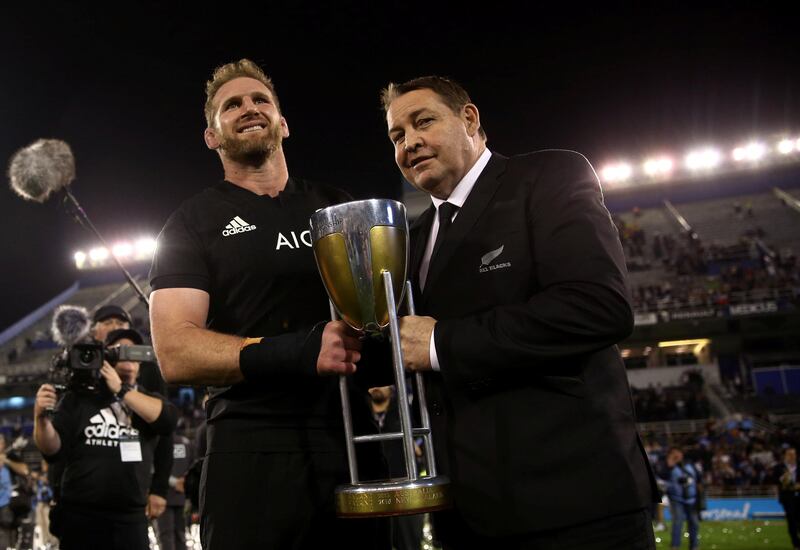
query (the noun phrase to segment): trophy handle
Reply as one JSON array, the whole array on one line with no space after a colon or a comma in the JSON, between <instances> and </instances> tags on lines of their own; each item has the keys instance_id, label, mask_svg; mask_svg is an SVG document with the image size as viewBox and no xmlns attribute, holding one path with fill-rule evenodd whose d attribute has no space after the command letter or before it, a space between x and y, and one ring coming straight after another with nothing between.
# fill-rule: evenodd
<instances>
[{"instance_id":1,"label":"trophy handle","mask_svg":"<svg viewBox=\"0 0 800 550\"><path fill-rule=\"evenodd\" d=\"M348 463L351 484L355 485L359 482L357 461L352 423L352 415L350 406L349 393L346 375L339 375L339 388L341 401L346 442L346 451ZM332 321L338 320L339 317L332 301L329 301L330 312Z\"/></svg>"},{"instance_id":2,"label":"trophy handle","mask_svg":"<svg viewBox=\"0 0 800 550\"><path fill-rule=\"evenodd\" d=\"M420 412L421 430L425 446L425 452L427 468L426 476L433 477L437 477L437 469L434 454L431 432L430 419L428 409L422 372L416 372L415 377L418 401ZM416 315L411 282L406 280L405 287L406 292L405 295L407 308L409 315Z\"/></svg>"},{"instance_id":3,"label":"trophy handle","mask_svg":"<svg viewBox=\"0 0 800 550\"><path fill-rule=\"evenodd\" d=\"M381 274L384 282L389 318L390 338L392 349L394 375L398 401L398 412L400 420L407 479L414 481L420 479L415 457L413 438L415 433L423 437L427 470L426 477L437 477L437 470L431 432L429 415L422 373L415 373L415 381L420 412L421 429L414 430L409 406L398 319L391 273L387 270L382 270ZM351 484L355 485L359 484L357 457L356 453L348 386L346 375L339 375L339 384L346 442L346 450ZM410 281L405 282L405 299L409 315L415 315L415 308L412 289ZM333 302L329 301L331 320L338 320L339 316ZM357 439L372 439L371 437Z\"/></svg>"},{"instance_id":4,"label":"trophy handle","mask_svg":"<svg viewBox=\"0 0 800 550\"><path fill-rule=\"evenodd\" d=\"M392 346L394 371L397 394L398 411L401 427L405 464L408 479L415 481L419 479L413 443L413 427L411 422L400 338L400 332L391 273L387 270L382 270L381 274L384 282L387 306L389 315L390 339Z\"/></svg>"}]
</instances>

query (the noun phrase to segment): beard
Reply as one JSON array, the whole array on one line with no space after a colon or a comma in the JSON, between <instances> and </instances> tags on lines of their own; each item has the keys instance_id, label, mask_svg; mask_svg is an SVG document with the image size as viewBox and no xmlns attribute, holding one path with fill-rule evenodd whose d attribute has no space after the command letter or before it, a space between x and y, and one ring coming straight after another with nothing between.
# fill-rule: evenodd
<instances>
[{"instance_id":1,"label":"beard","mask_svg":"<svg viewBox=\"0 0 800 550\"><path fill-rule=\"evenodd\" d=\"M256 136L244 134L224 134L220 141L220 147L229 159L241 164L260 166L280 148L283 138L280 123L268 125L266 131Z\"/></svg>"}]
</instances>

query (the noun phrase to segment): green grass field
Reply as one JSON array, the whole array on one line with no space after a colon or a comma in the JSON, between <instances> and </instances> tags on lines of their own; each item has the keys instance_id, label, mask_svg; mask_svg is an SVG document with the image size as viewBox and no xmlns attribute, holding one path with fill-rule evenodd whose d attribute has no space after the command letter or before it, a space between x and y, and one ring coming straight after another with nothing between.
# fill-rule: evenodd
<instances>
[{"instance_id":1,"label":"green grass field","mask_svg":"<svg viewBox=\"0 0 800 550\"><path fill-rule=\"evenodd\" d=\"M786 522L782 520L765 520L761 521L703 521L700 525L700 534L699 545L701 550L757 550L761 549L778 550L793 550L788 534ZM667 521L666 529L655 533L657 549L670 549L670 525ZM681 547L686 550L689 546L688 532L685 532Z\"/></svg>"}]
</instances>

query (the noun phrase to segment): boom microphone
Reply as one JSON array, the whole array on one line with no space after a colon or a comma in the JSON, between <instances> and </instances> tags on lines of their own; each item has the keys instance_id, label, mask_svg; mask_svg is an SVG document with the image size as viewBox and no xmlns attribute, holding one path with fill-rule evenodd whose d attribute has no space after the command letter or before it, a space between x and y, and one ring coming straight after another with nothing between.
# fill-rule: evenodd
<instances>
[{"instance_id":1,"label":"boom microphone","mask_svg":"<svg viewBox=\"0 0 800 550\"><path fill-rule=\"evenodd\" d=\"M8 171L11 187L16 193L24 199L42 203L53 193L69 185L75 179L75 163L73 154L67 142L55 139L39 139L30 145L17 151L12 157Z\"/></svg>"},{"instance_id":2,"label":"boom microphone","mask_svg":"<svg viewBox=\"0 0 800 550\"><path fill-rule=\"evenodd\" d=\"M66 347L70 347L77 343L85 340L89 335L92 323L88 310L82 306L66 305L61 305L54 312L51 329L55 342Z\"/></svg>"},{"instance_id":3,"label":"boom microphone","mask_svg":"<svg viewBox=\"0 0 800 550\"><path fill-rule=\"evenodd\" d=\"M77 222L92 231L111 254L112 258L121 270L128 282L136 292L141 301L149 308L149 301L140 288L102 237L68 188L75 177L75 159L67 142L55 139L39 139L30 145L19 150L12 156L8 171L11 189L24 199L42 203L54 193L64 189L64 204L71 203L74 207L73 214Z\"/></svg>"}]
</instances>

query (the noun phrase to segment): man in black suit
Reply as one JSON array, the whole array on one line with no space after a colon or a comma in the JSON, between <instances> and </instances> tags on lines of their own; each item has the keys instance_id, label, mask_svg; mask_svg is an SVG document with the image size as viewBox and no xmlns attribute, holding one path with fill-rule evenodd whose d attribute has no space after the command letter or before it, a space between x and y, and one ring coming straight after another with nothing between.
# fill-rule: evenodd
<instances>
[{"instance_id":1,"label":"man in black suit","mask_svg":"<svg viewBox=\"0 0 800 550\"><path fill-rule=\"evenodd\" d=\"M779 488L778 499L784 509L790 538L794 549L800 549L800 478L798 478L796 449L788 446L783 453L783 461L775 466L773 473L775 481Z\"/></svg>"},{"instance_id":2,"label":"man in black suit","mask_svg":"<svg viewBox=\"0 0 800 550\"><path fill-rule=\"evenodd\" d=\"M426 374L436 454L441 470L451 478L455 509L435 516L435 529L445 548L655 549L648 508L655 492L655 483L638 434L624 364L615 344L631 334L633 324L622 249L593 168L581 154L553 149L508 158L488 151L477 108L458 83L439 77L423 77L399 85L391 84L381 93L396 162L406 180L432 196L433 205L411 226L411 276L417 299L417 315L401 319L401 339L407 370L433 370Z\"/></svg>"}]
</instances>

